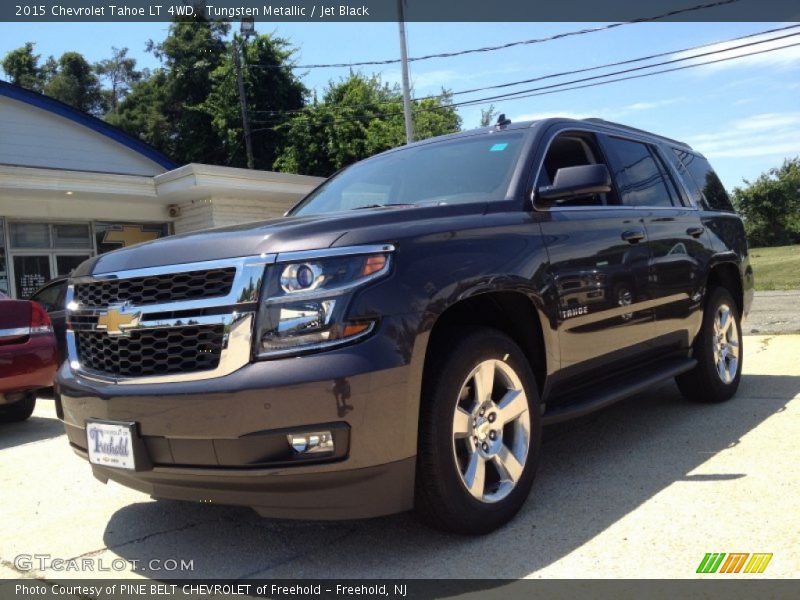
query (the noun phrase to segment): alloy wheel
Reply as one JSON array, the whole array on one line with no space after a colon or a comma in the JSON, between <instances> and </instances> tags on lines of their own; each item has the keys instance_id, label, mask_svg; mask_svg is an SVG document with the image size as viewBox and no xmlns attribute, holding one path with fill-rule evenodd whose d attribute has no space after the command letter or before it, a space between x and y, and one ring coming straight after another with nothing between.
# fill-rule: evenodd
<instances>
[{"instance_id":1,"label":"alloy wheel","mask_svg":"<svg viewBox=\"0 0 800 600\"><path fill-rule=\"evenodd\" d=\"M727 304L721 304L717 310L714 321L713 353L717 374L725 384L730 384L736 376L738 368L740 344L738 330L735 323L735 314Z\"/></svg>"},{"instance_id":2,"label":"alloy wheel","mask_svg":"<svg viewBox=\"0 0 800 600\"><path fill-rule=\"evenodd\" d=\"M531 419L527 397L519 377L505 361L490 359L482 362L468 375L460 390L453 418L453 446L454 456L461 480L473 498L486 503L499 502L512 491L523 474L530 446Z\"/></svg>"}]
</instances>

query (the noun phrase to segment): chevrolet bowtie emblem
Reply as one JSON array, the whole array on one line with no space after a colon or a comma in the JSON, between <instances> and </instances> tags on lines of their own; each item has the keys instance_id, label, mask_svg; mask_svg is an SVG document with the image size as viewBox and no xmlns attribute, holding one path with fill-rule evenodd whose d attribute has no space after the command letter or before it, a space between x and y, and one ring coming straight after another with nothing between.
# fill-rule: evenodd
<instances>
[{"instance_id":1,"label":"chevrolet bowtie emblem","mask_svg":"<svg viewBox=\"0 0 800 600\"><path fill-rule=\"evenodd\" d=\"M110 335L120 335L124 334L126 330L137 326L141 317L141 313L124 314L118 309L110 308L105 315L100 316L97 321L97 328L105 331Z\"/></svg>"}]
</instances>

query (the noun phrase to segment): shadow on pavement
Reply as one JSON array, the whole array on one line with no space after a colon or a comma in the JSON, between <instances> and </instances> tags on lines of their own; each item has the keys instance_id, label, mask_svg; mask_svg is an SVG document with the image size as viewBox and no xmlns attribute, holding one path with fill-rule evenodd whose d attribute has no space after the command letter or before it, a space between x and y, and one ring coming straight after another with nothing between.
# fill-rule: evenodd
<instances>
[{"instance_id":1,"label":"shadow on pavement","mask_svg":"<svg viewBox=\"0 0 800 600\"><path fill-rule=\"evenodd\" d=\"M260 518L247 509L164 501L132 504L116 512L108 524L103 541L113 552L129 560L168 559L194 559L194 571L168 575L152 572L154 578L183 577L245 578L250 577L334 578L381 577L441 578L520 578L553 563L576 549L676 481L701 484L747 477L746 473L691 475L692 471L718 453L738 444L741 437L777 413L800 391L800 376L751 375L743 378L740 393L731 401L717 405L695 405L683 400L672 382L589 416L545 429L540 471L530 497L518 517L503 529L488 536L471 538L436 532L419 525L410 514L356 522L280 521Z\"/></svg>"},{"instance_id":2,"label":"shadow on pavement","mask_svg":"<svg viewBox=\"0 0 800 600\"><path fill-rule=\"evenodd\" d=\"M42 399L37 399L37 411L39 415L35 414L25 421L17 423L0 423L0 450L56 437L64 433L64 427L57 418L51 401L46 411L53 416L40 416L42 412L39 408L42 403Z\"/></svg>"}]
</instances>

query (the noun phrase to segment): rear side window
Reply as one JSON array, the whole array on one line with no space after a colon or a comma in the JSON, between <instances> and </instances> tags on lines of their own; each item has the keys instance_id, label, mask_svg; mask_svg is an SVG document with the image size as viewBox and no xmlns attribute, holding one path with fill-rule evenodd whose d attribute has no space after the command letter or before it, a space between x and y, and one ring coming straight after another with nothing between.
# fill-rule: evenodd
<instances>
[{"instance_id":1,"label":"rear side window","mask_svg":"<svg viewBox=\"0 0 800 600\"><path fill-rule=\"evenodd\" d=\"M609 150L609 156L612 167L612 175L616 183L622 205L629 206L670 207L680 205L676 192L654 150L647 144L615 137L609 137L605 140Z\"/></svg>"},{"instance_id":2,"label":"rear side window","mask_svg":"<svg viewBox=\"0 0 800 600\"><path fill-rule=\"evenodd\" d=\"M733 206L721 181L705 158L690 152L673 148L675 154L689 173L695 185L700 189L705 206L707 209L734 212Z\"/></svg>"}]
</instances>

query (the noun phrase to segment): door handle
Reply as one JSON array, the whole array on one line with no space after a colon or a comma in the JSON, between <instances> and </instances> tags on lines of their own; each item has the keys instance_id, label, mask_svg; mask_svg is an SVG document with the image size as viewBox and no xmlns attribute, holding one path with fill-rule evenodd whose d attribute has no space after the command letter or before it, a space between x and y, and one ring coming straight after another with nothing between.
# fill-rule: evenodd
<instances>
[{"instance_id":1,"label":"door handle","mask_svg":"<svg viewBox=\"0 0 800 600\"><path fill-rule=\"evenodd\" d=\"M701 227L691 227L686 230L686 233L690 236L695 238L699 238L703 233L705 231L704 227L700 226Z\"/></svg>"},{"instance_id":2,"label":"door handle","mask_svg":"<svg viewBox=\"0 0 800 600\"><path fill-rule=\"evenodd\" d=\"M629 230L622 233L621 236L623 240L631 244L635 244L645 239L645 235L643 231L639 230Z\"/></svg>"}]
</instances>

